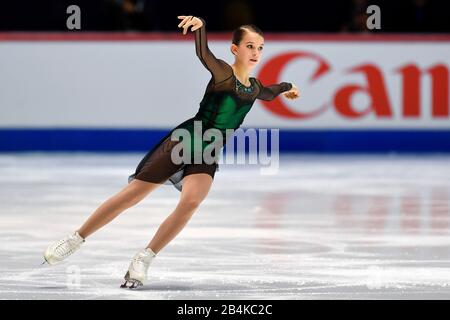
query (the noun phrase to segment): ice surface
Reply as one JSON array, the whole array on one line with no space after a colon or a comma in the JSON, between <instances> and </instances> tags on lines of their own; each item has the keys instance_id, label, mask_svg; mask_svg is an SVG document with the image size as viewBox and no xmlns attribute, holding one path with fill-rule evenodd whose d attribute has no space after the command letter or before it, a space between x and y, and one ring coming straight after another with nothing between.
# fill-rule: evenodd
<instances>
[{"instance_id":1,"label":"ice surface","mask_svg":"<svg viewBox=\"0 0 450 320\"><path fill-rule=\"evenodd\" d=\"M183 231L154 260L149 273L149 283L139 290L131 291L119 288L131 257L149 241L162 221L176 205L179 193L173 186L163 185L136 206L127 210L115 220L88 239L81 250L62 264L53 267L41 266L43 250L51 243L77 228L98 205L124 187L143 154L41 153L0 154L0 299L364 299L450 299L450 156L406 156L294 155L282 157L278 174L262 175L257 167L221 166L209 195Z\"/></svg>"}]
</instances>

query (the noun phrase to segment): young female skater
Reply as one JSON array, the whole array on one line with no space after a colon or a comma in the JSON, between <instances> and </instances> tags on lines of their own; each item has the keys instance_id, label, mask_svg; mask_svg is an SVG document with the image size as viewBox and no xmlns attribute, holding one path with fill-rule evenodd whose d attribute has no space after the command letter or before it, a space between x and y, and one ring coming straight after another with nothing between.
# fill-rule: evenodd
<instances>
[{"instance_id":1,"label":"young female skater","mask_svg":"<svg viewBox=\"0 0 450 320\"><path fill-rule=\"evenodd\" d=\"M175 209L163 222L145 249L136 253L130 264L122 287L133 288L143 285L147 278L147 272L151 262L158 252L164 247L182 230L208 193L218 166L216 161L211 164L204 161L200 163L187 163L175 164L171 157L172 150L180 141L170 139L174 130L180 128L186 129L195 136L194 121L201 121L203 129L215 128L223 132L227 129L238 129L256 99L271 100L283 93L287 99L299 98L299 91L293 84L284 82L266 87L257 79L249 76L251 70L260 60L265 40L260 29L252 25L241 26L233 32L231 51L235 57L234 63L230 65L214 56L208 48L204 20L193 16L177 16L182 20L179 25L185 35L190 28L195 34L196 53L202 63L212 76L208 84L197 114L172 130L141 160L133 174L129 176L128 184L119 192L100 205L81 227L72 234L49 246L44 253L45 261L51 265L60 262L79 249L86 238L114 219L122 212L138 203L161 184L169 181L182 193Z\"/></svg>"}]
</instances>

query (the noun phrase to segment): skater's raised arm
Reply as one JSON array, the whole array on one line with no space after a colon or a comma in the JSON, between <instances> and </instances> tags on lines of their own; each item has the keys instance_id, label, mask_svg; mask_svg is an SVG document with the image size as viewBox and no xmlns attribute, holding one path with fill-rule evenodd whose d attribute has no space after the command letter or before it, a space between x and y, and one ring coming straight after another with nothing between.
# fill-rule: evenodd
<instances>
[{"instance_id":1,"label":"skater's raised arm","mask_svg":"<svg viewBox=\"0 0 450 320\"><path fill-rule=\"evenodd\" d=\"M284 96L289 99L294 99L299 97L299 92L297 88L294 84L286 82L282 82L279 84L271 85L266 87L257 79L256 81L260 90L257 96L257 100L258 99L269 101L274 99L283 92Z\"/></svg>"},{"instance_id":2,"label":"skater's raised arm","mask_svg":"<svg viewBox=\"0 0 450 320\"><path fill-rule=\"evenodd\" d=\"M196 53L202 63L211 73L213 77L214 83L219 83L231 77L233 74L232 68L224 61L216 58L210 50L208 46L206 33L205 22L202 18L191 16L179 16L177 17L183 21L177 26L183 29L183 34L186 34L189 27L192 27L191 31L195 32L195 39Z\"/></svg>"}]
</instances>

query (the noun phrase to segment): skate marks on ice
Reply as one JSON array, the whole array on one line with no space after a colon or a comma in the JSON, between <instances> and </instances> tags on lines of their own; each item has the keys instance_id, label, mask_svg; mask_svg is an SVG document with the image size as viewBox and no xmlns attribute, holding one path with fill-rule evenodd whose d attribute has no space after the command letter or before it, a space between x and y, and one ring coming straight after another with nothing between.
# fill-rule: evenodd
<instances>
[{"instance_id":1,"label":"skate marks on ice","mask_svg":"<svg viewBox=\"0 0 450 320\"><path fill-rule=\"evenodd\" d=\"M222 166L208 197L179 236L154 260L150 268L148 282L138 289L126 290L119 288L133 254L145 245L163 220L175 206L179 193L172 186L163 186L135 207L128 210L86 242L83 247L65 262L55 266L40 265L43 251L50 243L63 236L81 223L101 202L122 188L140 155L100 155L78 154L0 154L0 299L317 299L377 299L416 298L450 299L450 165L450 158L442 156L415 157L411 156L291 156L282 158L280 172L273 176L261 176L258 169L227 166Z\"/></svg>"}]
</instances>

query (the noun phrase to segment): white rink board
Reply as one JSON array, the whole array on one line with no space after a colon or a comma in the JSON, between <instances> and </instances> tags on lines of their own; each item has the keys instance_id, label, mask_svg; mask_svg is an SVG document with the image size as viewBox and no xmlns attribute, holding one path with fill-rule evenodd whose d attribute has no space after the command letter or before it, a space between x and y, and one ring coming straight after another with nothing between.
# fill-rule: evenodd
<instances>
[{"instance_id":1,"label":"white rink board","mask_svg":"<svg viewBox=\"0 0 450 320\"><path fill-rule=\"evenodd\" d=\"M195 54L194 41L104 41L100 42L84 41L9 41L0 41L0 127L5 128L31 127L160 128L172 127L195 114L210 76ZM431 117L431 81L427 69L440 65L448 70L450 63L450 42L393 42L283 41L267 40L262 61L253 74L257 77L264 65L279 55L291 52L304 52L316 55L328 64L330 70L315 82L309 81L319 62L312 59L294 59L278 72L280 81L295 82L302 92L302 98L293 102L282 98L287 108L295 112L309 112L326 103L330 106L318 116L307 119L289 119L268 111L258 100L244 122L244 126L317 129L338 128L371 128L450 129L450 116ZM381 118L372 113L356 118L348 118L337 112L333 102L336 92L345 86L352 85L367 86L367 79L362 73L349 73L349 69L370 63L379 69L392 113L389 117ZM397 69L413 64L425 72L420 79L420 117L407 119L402 113L402 78ZM232 64L228 41L210 41L210 48L217 56ZM370 103L369 96L356 93L351 100L356 112L365 109Z\"/></svg>"}]
</instances>

